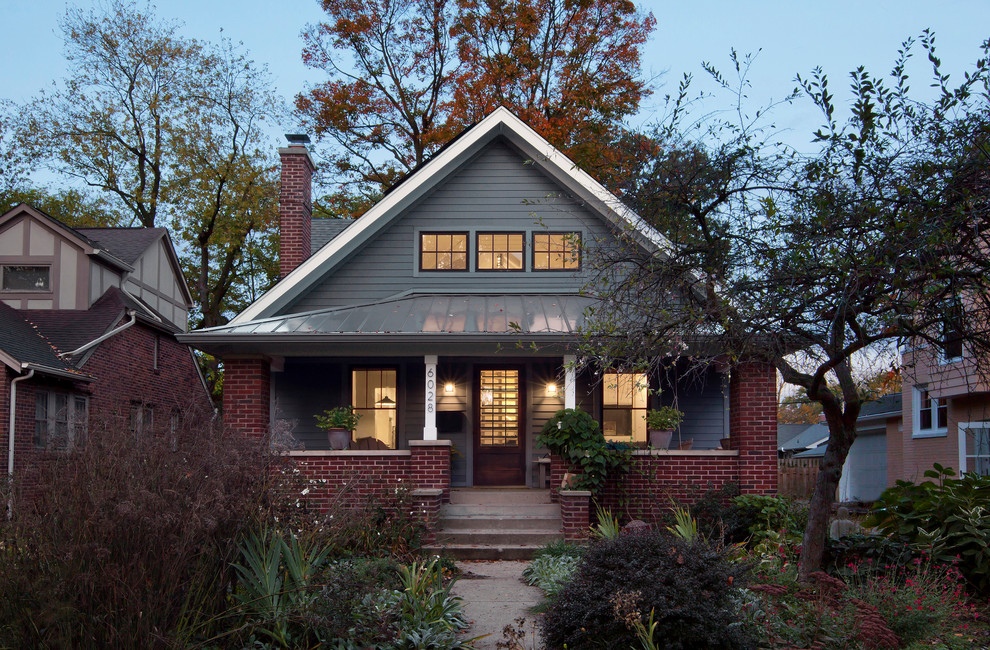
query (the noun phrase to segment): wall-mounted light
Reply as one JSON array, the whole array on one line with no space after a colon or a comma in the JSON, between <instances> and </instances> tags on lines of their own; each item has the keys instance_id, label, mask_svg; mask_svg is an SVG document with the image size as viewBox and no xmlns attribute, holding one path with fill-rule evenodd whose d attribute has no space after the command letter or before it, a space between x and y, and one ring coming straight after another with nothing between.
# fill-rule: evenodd
<instances>
[{"instance_id":1,"label":"wall-mounted light","mask_svg":"<svg viewBox=\"0 0 990 650\"><path fill-rule=\"evenodd\" d=\"M453 382L447 382L444 386L444 392L447 394L453 394L455 391L455 386Z\"/></svg>"},{"instance_id":2,"label":"wall-mounted light","mask_svg":"<svg viewBox=\"0 0 990 650\"><path fill-rule=\"evenodd\" d=\"M553 382L546 383L545 394L550 397L555 397L557 394L557 384Z\"/></svg>"}]
</instances>

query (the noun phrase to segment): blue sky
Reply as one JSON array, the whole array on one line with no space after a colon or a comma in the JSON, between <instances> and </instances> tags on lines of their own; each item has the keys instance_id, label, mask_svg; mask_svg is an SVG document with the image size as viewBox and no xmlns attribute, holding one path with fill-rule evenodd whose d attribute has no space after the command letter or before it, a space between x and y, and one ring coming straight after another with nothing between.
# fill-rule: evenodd
<instances>
[{"instance_id":1,"label":"blue sky","mask_svg":"<svg viewBox=\"0 0 990 650\"><path fill-rule=\"evenodd\" d=\"M794 86L795 73L806 74L818 64L830 75L837 100L845 98L847 72L861 64L877 74L888 72L901 41L929 26L934 30L944 67L957 80L978 56L980 43L990 36L990 3L986 0L902 1L838 0L826 2L790 2L709 0L697 2L657 0L639 4L657 17L658 27L643 56L644 72L659 76L661 84L653 101L644 107L632 124L647 122L661 113L660 100L665 92L672 92L682 72L693 73L702 88L701 61L710 61L727 71L730 47L742 53L761 51L751 72L753 106L784 97ZM322 13L316 0L162 0L158 5L158 14L185 22L184 34L214 40L222 33L235 41L242 41L256 61L268 65L280 93L289 99L307 84L320 81L319 72L308 69L300 62L300 31L306 23L320 20ZM57 22L66 5L64 0L0 0L5 35L0 57L3 83L0 96L23 102L55 78L62 78L65 68ZM776 111L776 124L789 131L788 141L798 146L810 140L809 134L819 125L818 115L805 101ZM914 69L917 89L927 84L927 69L919 47ZM90 6L89 0L77 0L76 5ZM725 104L713 101L710 108Z\"/></svg>"}]
</instances>

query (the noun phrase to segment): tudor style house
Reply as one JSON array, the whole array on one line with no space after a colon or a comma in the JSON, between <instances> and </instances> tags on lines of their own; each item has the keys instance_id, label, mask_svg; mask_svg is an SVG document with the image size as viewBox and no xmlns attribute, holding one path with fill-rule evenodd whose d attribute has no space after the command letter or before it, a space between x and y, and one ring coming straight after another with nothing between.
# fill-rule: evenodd
<instances>
[{"instance_id":1,"label":"tudor style house","mask_svg":"<svg viewBox=\"0 0 990 650\"><path fill-rule=\"evenodd\" d=\"M28 205L21 204L0 216L0 360L4 364L0 392L1 445L7 453L7 471L28 494L36 486L38 458L84 445L93 423L126 426L138 433L175 423L183 413L212 410L212 403L191 349L175 340L176 334L184 331L192 302L167 231L162 228L73 228Z\"/></svg>"},{"instance_id":2,"label":"tudor style house","mask_svg":"<svg viewBox=\"0 0 990 650\"><path fill-rule=\"evenodd\" d=\"M774 370L758 361L717 365L688 381L674 372L661 376L575 372L571 363L585 314L595 297L582 293L589 277L585 257L614 242L614 232L636 228L646 246L663 246L664 240L599 184L504 107L461 134L387 192L380 201L356 221L311 219L311 176L316 166L303 144L282 148L281 281L227 325L185 334L180 339L224 359L224 418L247 436L266 436L276 421L292 431L293 455L316 476L338 482L359 471L379 482L401 478L444 499L452 486L541 486L540 460L548 454L533 442L548 418L560 408L581 407L600 421L607 439L646 446L645 409L661 404L676 404L686 415L674 439L692 449L636 452L658 464L658 479L671 490L736 481L748 492L774 493L776 489L776 415ZM348 451L333 451L313 417L328 408L352 404L362 416ZM554 466L552 481L558 486L562 468ZM731 449L720 448L724 439L732 440Z\"/></svg>"}]
</instances>

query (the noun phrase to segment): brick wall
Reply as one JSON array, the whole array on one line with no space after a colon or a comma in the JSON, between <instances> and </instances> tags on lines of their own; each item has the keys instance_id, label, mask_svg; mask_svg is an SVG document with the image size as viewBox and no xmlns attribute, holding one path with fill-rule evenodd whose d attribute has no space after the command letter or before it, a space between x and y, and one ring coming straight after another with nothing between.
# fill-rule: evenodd
<instances>
[{"instance_id":1,"label":"brick wall","mask_svg":"<svg viewBox=\"0 0 990 650\"><path fill-rule=\"evenodd\" d=\"M225 424L233 430L251 438L261 439L269 435L270 415L270 365L266 359L236 358L224 359L223 407Z\"/></svg>"},{"instance_id":2,"label":"brick wall","mask_svg":"<svg viewBox=\"0 0 990 650\"><path fill-rule=\"evenodd\" d=\"M438 489L442 491L441 497L443 502L450 502L450 453L452 444L450 440L427 441L423 440L413 440L409 442L411 454L411 478L419 489Z\"/></svg>"},{"instance_id":3,"label":"brick wall","mask_svg":"<svg viewBox=\"0 0 990 650\"><path fill-rule=\"evenodd\" d=\"M742 493L767 494L777 494L776 431L777 427L776 372L771 365L754 361L739 363L733 368L730 384L730 433L734 450L739 450L739 486Z\"/></svg>"},{"instance_id":4,"label":"brick wall","mask_svg":"<svg viewBox=\"0 0 990 650\"><path fill-rule=\"evenodd\" d=\"M284 277L310 256L312 206L311 191L314 166L307 150L304 146L291 146L279 149L281 164L280 197L280 250L279 254L280 276Z\"/></svg>"},{"instance_id":5,"label":"brick wall","mask_svg":"<svg viewBox=\"0 0 990 650\"><path fill-rule=\"evenodd\" d=\"M590 501L591 493L586 491L561 490L558 495L561 512L562 528L566 541L578 541L587 538L590 522Z\"/></svg>"}]
</instances>

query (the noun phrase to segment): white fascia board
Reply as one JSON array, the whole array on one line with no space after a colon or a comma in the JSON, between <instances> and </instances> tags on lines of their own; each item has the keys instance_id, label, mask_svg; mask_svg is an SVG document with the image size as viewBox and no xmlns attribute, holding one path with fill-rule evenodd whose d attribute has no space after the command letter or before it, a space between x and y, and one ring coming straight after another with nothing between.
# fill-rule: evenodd
<instances>
[{"instance_id":1,"label":"white fascia board","mask_svg":"<svg viewBox=\"0 0 990 650\"><path fill-rule=\"evenodd\" d=\"M229 324L241 324L263 316L267 310L276 307L310 276L323 273L332 268L342 252L349 253L352 247L377 230L383 223L387 223L407 201L443 178L441 171L473 150L478 143L489 140L493 135L500 134L522 143L539 154L534 161L542 166L555 168L571 187L580 190L608 220L622 227L632 228L661 250L667 251L673 248L670 241L651 227L593 178L505 107L499 107L428 162L321 249L298 266L270 290L230 321Z\"/></svg>"}]
</instances>

